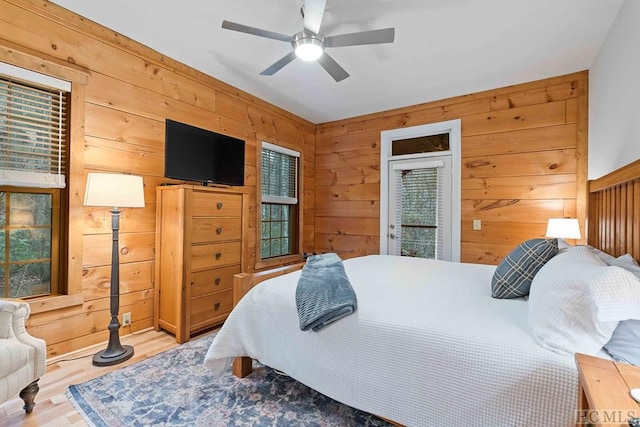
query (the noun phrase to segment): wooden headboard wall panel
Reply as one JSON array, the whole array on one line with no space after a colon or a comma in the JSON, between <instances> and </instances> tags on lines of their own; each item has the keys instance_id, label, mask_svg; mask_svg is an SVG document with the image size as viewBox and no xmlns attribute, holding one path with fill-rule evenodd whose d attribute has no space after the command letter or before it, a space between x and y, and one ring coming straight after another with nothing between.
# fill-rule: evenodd
<instances>
[{"instance_id":1,"label":"wooden headboard wall panel","mask_svg":"<svg viewBox=\"0 0 640 427\"><path fill-rule=\"evenodd\" d=\"M589 204L588 243L614 256L619 256L629 252L636 260L640 260L640 159L630 164L598 179L589 182Z\"/></svg>"}]
</instances>

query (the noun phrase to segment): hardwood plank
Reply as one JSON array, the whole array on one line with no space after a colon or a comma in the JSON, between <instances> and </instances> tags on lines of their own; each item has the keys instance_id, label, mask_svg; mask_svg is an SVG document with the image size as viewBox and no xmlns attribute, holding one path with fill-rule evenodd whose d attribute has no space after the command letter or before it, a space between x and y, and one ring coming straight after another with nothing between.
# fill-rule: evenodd
<instances>
[{"instance_id":1,"label":"hardwood plank","mask_svg":"<svg viewBox=\"0 0 640 427\"><path fill-rule=\"evenodd\" d=\"M488 243L467 242L463 241L461 244L461 262L497 265L510 251L514 249L515 245L495 243L487 244Z\"/></svg>"},{"instance_id":2,"label":"hardwood plank","mask_svg":"<svg viewBox=\"0 0 640 427\"><path fill-rule=\"evenodd\" d=\"M483 221L489 221L507 223L542 223L546 225L548 218L553 218L564 217L565 209L565 199L539 200L503 199L495 200L488 199L478 200L470 200L466 199L462 200L461 211L462 222L466 221L470 223L474 219L479 219Z\"/></svg>"},{"instance_id":3,"label":"hardwood plank","mask_svg":"<svg viewBox=\"0 0 640 427\"><path fill-rule=\"evenodd\" d=\"M316 193L317 197L323 200L329 200L333 202L346 201L359 201L363 200L370 201L379 201L380 197L380 183L370 183L368 184L333 185L331 186L318 186Z\"/></svg>"},{"instance_id":4,"label":"hardwood plank","mask_svg":"<svg viewBox=\"0 0 640 427\"><path fill-rule=\"evenodd\" d=\"M85 164L87 168L97 170L108 172L123 172L141 175L163 176L164 172L164 152L153 148L129 144L117 141L113 141L91 137L86 137L85 152ZM113 162L114 158L120 159L118 163Z\"/></svg>"},{"instance_id":5,"label":"hardwood plank","mask_svg":"<svg viewBox=\"0 0 640 427\"><path fill-rule=\"evenodd\" d=\"M165 126L164 122L143 117L104 106L91 103L86 103L86 114L85 135L93 137L133 144L145 146L158 150L164 150Z\"/></svg>"},{"instance_id":6,"label":"hardwood plank","mask_svg":"<svg viewBox=\"0 0 640 427\"><path fill-rule=\"evenodd\" d=\"M565 124L565 116L566 106L564 101L559 101L542 104L478 114L464 117L462 125L462 137L474 135L500 132L532 128Z\"/></svg>"},{"instance_id":7,"label":"hardwood plank","mask_svg":"<svg viewBox=\"0 0 640 427\"><path fill-rule=\"evenodd\" d=\"M557 150L541 152L529 153L506 154L480 157L470 157L462 160L462 178L468 178L519 177L530 175L544 176L556 174L571 174L576 172L576 154L575 150L566 149L568 150Z\"/></svg>"},{"instance_id":8,"label":"hardwood plank","mask_svg":"<svg viewBox=\"0 0 640 427\"><path fill-rule=\"evenodd\" d=\"M119 243L120 253L119 258L121 263L146 261L154 259L155 233L121 233L119 236ZM85 235L83 239L84 254L83 255L83 264L86 266L102 266L111 264L111 256L112 240L110 235L103 234L97 235Z\"/></svg>"},{"instance_id":9,"label":"hardwood plank","mask_svg":"<svg viewBox=\"0 0 640 427\"><path fill-rule=\"evenodd\" d=\"M335 169L336 168L345 168L347 167L356 168L364 166L380 170L380 153L377 151L370 150L366 152L350 151L338 153L324 154L317 155L315 161L317 170L321 170L327 168Z\"/></svg>"},{"instance_id":10,"label":"hardwood plank","mask_svg":"<svg viewBox=\"0 0 640 427\"><path fill-rule=\"evenodd\" d=\"M155 232L155 217L156 203L145 203L144 208L121 208L119 228L121 233L134 232ZM83 219L81 226L83 234L112 234L112 216L109 208L101 207L85 207Z\"/></svg>"},{"instance_id":11,"label":"hardwood plank","mask_svg":"<svg viewBox=\"0 0 640 427\"><path fill-rule=\"evenodd\" d=\"M463 158L503 154L520 153L565 149L576 149L576 125L571 124L502 132L464 137L461 151Z\"/></svg>"},{"instance_id":12,"label":"hardwood plank","mask_svg":"<svg viewBox=\"0 0 640 427\"><path fill-rule=\"evenodd\" d=\"M316 233L315 238L315 245L317 253L332 252L336 252L342 257L347 255L352 256L356 256L374 254L380 254L380 242L378 236L362 236L346 235L322 233Z\"/></svg>"},{"instance_id":13,"label":"hardwood plank","mask_svg":"<svg viewBox=\"0 0 640 427\"><path fill-rule=\"evenodd\" d=\"M542 222L529 223L525 222L504 222L482 221L482 230L473 230L471 221L463 221L461 229L462 240L466 243L498 244L511 245L512 248L526 240L534 238L544 238L547 226L546 221Z\"/></svg>"},{"instance_id":14,"label":"hardwood plank","mask_svg":"<svg viewBox=\"0 0 640 427\"><path fill-rule=\"evenodd\" d=\"M368 218L380 218L380 204L379 200L364 200L346 201L343 200L339 201L333 201L316 203L315 214L319 217L345 217Z\"/></svg>"},{"instance_id":15,"label":"hardwood plank","mask_svg":"<svg viewBox=\"0 0 640 427\"><path fill-rule=\"evenodd\" d=\"M340 134L338 135L318 135L316 142L316 155L325 154L339 153L347 151L359 151L379 150L381 134L379 130L364 131L366 132Z\"/></svg>"},{"instance_id":16,"label":"hardwood plank","mask_svg":"<svg viewBox=\"0 0 640 427\"><path fill-rule=\"evenodd\" d=\"M342 235L373 236L379 235L380 222L379 219L359 218L332 218L316 217L316 233L320 233Z\"/></svg>"},{"instance_id":17,"label":"hardwood plank","mask_svg":"<svg viewBox=\"0 0 640 427\"><path fill-rule=\"evenodd\" d=\"M120 285L120 293L123 294L149 289L153 289L153 270L154 266L152 261L141 261L122 264L119 269ZM111 269L110 265L83 269L83 278L82 285L84 298L87 302L95 299L108 297L110 293Z\"/></svg>"},{"instance_id":18,"label":"hardwood plank","mask_svg":"<svg viewBox=\"0 0 640 427\"><path fill-rule=\"evenodd\" d=\"M569 80L567 81L543 86L531 89L523 90L506 94L498 95L491 98L491 110L501 110L564 100L577 97L578 84L577 80Z\"/></svg>"}]
</instances>

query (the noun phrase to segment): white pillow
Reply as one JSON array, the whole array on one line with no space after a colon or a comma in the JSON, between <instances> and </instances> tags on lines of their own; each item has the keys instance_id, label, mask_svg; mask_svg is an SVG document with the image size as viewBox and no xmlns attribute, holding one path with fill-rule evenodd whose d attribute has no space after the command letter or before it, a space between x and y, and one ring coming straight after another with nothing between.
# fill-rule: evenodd
<instances>
[{"instance_id":1,"label":"white pillow","mask_svg":"<svg viewBox=\"0 0 640 427\"><path fill-rule=\"evenodd\" d=\"M640 366L640 320L632 320L621 321L613 333L611 340L603 347L616 361L628 363L636 366Z\"/></svg>"},{"instance_id":2,"label":"white pillow","mask_svg":"<svg viewBox=\"0 0 640 427\"><path fill-rule=\"evenodd\" d=\"M626 254L616 258L608 263L609 265L616 266L623 268L631 272L640 278L640 267L633 257L629 254Z\"/></svg>"},{"instance_id":3,"label":"white pillow","mask_svg":"<svg viewBox=\"0 0 640 427\"><path fill-rule=\"evenodd\" d=\"M632 274L618 267L609 267L585 246L576 246L554 257L540 269L532 282L529 299L529 322L534 336L540 345L555 352L572 354L578 352L592 355L598 353L609 340L620 321L629 319L640 318L640 281Z\"/></svg>"},{"instance_id":4,"label":"white pillow","mask_svg":"<svg viewBox=\"0 0 640 427\"><path fill-rule=\"evenodd\" d=\"M596 255L598 258L608 264L612 261L616 259L615 257L607 253L592 246L588 245L581 245L584 247L588 248L592 254Z\"/></svg>"}]
</instances>

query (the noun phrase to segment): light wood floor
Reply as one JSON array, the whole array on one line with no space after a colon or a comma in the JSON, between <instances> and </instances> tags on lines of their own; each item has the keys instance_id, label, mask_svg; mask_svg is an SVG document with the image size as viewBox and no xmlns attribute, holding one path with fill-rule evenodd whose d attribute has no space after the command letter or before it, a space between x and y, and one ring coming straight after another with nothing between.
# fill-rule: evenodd
<instances>
[{"instance_id":1,"label":"light wood floor","mask_svg":"<svg viewBox=\"0 0 640 427\"><path fill-rule=\"evenodd\" d=\"M101 345L70 354L62 356L48 362L45 375L39 381L40 391L36 397L36 405L31 414L26 415L23 409L24 403L18 396L0 405L0 426L36 426L40 427L85 426L87 425L65 396L67 388L70 384L79 384L111 371L145 359L161 352L177 346L174 336L166 333L150 330L130 335L121 337L122 344L132 345L134 349L134 356L129 360L118 365L107 367L97 367L92 365L92 358L93 354L105 348L106 344Z\"/></svg>"}]
</instances>

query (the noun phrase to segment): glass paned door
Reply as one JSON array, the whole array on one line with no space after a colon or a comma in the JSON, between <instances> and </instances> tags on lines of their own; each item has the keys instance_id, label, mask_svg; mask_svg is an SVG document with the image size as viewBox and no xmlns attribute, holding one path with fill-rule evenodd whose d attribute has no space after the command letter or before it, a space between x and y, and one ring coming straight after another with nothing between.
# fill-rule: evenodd
<instances>
[{"instance_id":1,"label":"glass paned door","mask_svg":"<svg viewBox=\"0 0 640 427\"><path fill-rule=\"evenodd\" d=\"M447 197L446 189L451 187L447 179L447 173L450 169L450 160L448 156L433 160L417 162L397 160L391 162L389 189L390 198L388 241L389 246L388 253L396 255L436 259L451 259L451 247L450 243L451 221L450 209L446 207L450 199L450 190Z\"/></svg>"}]
</instances>

